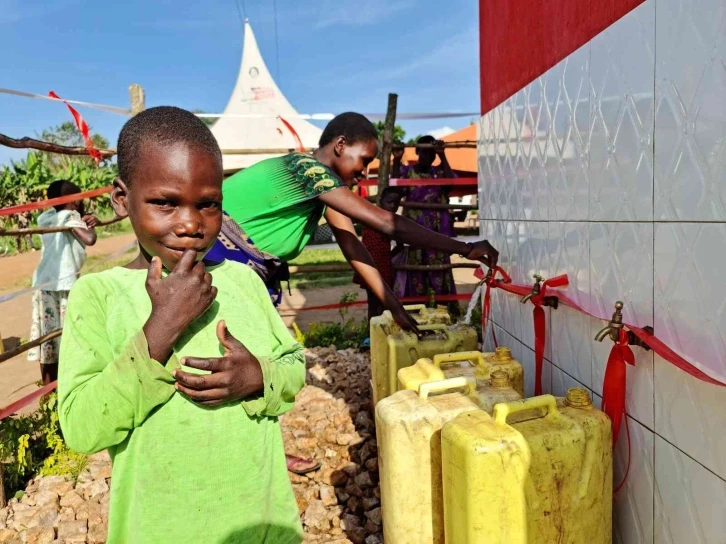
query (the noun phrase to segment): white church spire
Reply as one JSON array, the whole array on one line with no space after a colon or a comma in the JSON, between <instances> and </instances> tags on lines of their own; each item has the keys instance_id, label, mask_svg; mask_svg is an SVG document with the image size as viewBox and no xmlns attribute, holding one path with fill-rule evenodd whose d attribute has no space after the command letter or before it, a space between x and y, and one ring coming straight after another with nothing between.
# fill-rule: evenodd
<instances>
[{"instance_id":1,"label":"white church spire","mask_svg":"<svg viewBox=\"0 0 726 544\"><path fill-rule=\"evenodd\" d=\"M265 149L296 148L299 143L292 133L278 117L285 119L293 128L305 147L316 147L322 130L316 126L297 117L298 113L287 100L272 77L263 59L248 20L245 20L243 51L239 74L233 91L223 114L231 117L221 117L212 127L212 132L222 149ZM230 171L244 168L274 154L263 155L224 155L224 171ZM251 117L233 117L246 114Z\"/></svg>"}]
</instances>

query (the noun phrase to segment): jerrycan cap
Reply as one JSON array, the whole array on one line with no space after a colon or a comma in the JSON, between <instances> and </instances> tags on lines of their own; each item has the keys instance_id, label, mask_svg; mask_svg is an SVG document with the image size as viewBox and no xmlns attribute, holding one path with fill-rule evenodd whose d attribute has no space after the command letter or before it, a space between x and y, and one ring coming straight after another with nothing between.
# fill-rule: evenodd
<instances>
[{"instance_id":1,"label":"jerrycan cap","mask_svg":"<svg viewBox=\"0 0 726 544\"><path fill-rule=\"evenodd\" d=\"M500 388L502 389L511 387L509 376L503 371L499 370L491 373L490 382L490 386L494 388Z\"/></svg>"},{"instance_id":2,"label":"jerrycan cap","mask_svg":"<svg viewBox=\"0 0 726 544\"><path fill-rule=\"evenodd\" d=\"M572 388L567 390L567 394L565 400L565 404L571 407L578 408L587 408L592 406L592 401L587 390L583 388Z\"/></svg>"},{"instance_id":3,"label":"jerrycan cap","mask_svg":"<svg viewBox=\"0 0 726 544\"><path fill-rule=\"evenodd\" d=\"M495 357L496 361L502 363L507 362L512 360L512 356L510 348L506 347L497 347L495 351Z\"/></svg>"}]
</instances>

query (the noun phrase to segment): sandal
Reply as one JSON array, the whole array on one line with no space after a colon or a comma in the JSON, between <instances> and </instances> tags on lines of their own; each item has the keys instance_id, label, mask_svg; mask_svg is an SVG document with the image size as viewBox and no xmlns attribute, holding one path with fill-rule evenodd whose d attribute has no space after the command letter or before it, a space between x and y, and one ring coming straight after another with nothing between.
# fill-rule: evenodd
<instances>
[{"instance_id":1,"label":"sandal","mask_svg":"<svg viewBox=\"0 0 726 544\"><path fill-rule=\"evenodd\" d=\"M304 475L319 470L321 467L321 463L312 459L298 457L286 454L286 462L288 471L298 475Z\"/></svg>"}]
</instances>

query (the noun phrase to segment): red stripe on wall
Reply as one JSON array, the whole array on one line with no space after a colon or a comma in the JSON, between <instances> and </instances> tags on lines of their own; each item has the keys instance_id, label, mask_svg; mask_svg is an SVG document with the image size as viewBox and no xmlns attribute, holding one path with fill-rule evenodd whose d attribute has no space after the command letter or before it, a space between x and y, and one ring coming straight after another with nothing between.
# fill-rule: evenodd
<instances>
[{"instance_id":1,"label":"red stripe on wall","mask_svg":"<svg viewBox=\"0 0 726 544\"><path fill-rule=\"evenodd\" d=\"M480 38L481 112L485 114L531 82L643 2L643 0L479 0Z\"/></svg>"}]
</instances>

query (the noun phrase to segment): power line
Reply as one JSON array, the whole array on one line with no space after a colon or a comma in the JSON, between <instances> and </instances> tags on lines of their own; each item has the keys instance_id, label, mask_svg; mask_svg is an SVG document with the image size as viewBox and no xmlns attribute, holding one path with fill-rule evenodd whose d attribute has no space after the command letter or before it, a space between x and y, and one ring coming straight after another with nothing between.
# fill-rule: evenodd
<instances>
[{"instance_id":1,"label":"power line","mask_svg":"<svg viewBox=\"0 0 726 544\"><path fill-rule=\"evenodd\" d=\"M241 0L242 4L242 9L240 9L240 0L235 0L235 5L236 5L242 27L244 28L244 21L247 17L247 12L244 0ZM243 15L243 11L244 13L244 18Z\"/></svg>"},{"instance_id":2,"label":"power line","mask_svg":"<svg viewBox=\"0 0 726 544\"><path fill-rule=\"evenodd\" d=\"M278 17L276 5L276 0L272 0L273 5L274 17L274 32L275 36L276 56L276 77L278 85L280 84L280 73L279 50L278 25Z\"/></svg>"}]
</instances>

